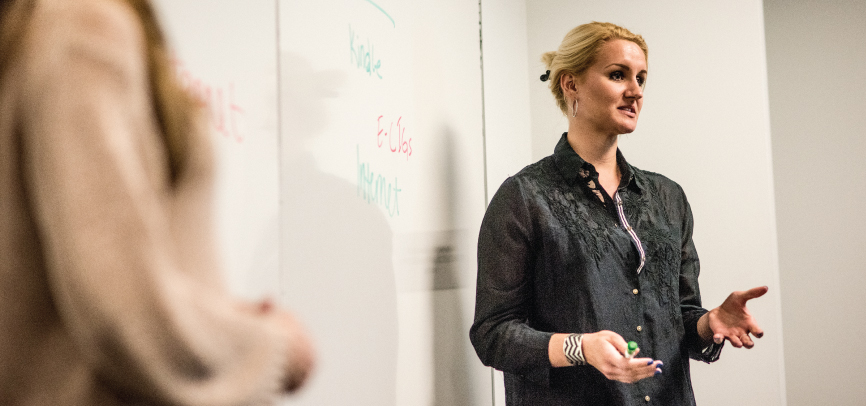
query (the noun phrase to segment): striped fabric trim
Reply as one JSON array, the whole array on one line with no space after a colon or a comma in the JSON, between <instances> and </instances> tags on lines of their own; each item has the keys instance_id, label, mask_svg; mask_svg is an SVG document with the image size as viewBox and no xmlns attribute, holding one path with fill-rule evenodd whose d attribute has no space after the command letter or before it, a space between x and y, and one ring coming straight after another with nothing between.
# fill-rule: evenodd
<instances>
[{"instance_id":1,"label":"striped fabric trim","mask_svg":"<svg viewBox=\"0 0 866 406\"><path fill-rule=\"evenodd\" d=\"M571 334L563 341L563 350L568 361L573 365L586 365L586 361L582 349L582 340L583 334Z\"/></svg>"},{"instance_id":2,"label":"striped fabric trim","mask_svg":"<svg viewBox=\"0 0 866 406\"><path fill-rule=\"evenodd\" d=\"M640 254L640 264L637 269L637 273L640 273L645 264L646 257L645 252L639 239L636 233L627 221L623 208L623 203L618 191L614 196L616 200L617 211L622 225L632 238Z\"/></svg>"}]
</instances>

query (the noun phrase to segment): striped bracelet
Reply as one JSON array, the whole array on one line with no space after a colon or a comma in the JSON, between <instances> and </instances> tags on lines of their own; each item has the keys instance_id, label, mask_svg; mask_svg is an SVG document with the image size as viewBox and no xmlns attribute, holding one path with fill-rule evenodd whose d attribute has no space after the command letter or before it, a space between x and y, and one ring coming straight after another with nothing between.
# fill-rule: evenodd
<instances>
[{"instance_id":1,"label":"striped bracelet","mask_svg":"<svg viewBox=\"0 0 866 406\"><path fill-rule=\"evenodd\" d=\"M572 365L586 365L586 361L582 349L582 342L583 334L571 334L565 338L563 345L563 350L566 357L571 364Z\"/></svg>"}]
</instances>

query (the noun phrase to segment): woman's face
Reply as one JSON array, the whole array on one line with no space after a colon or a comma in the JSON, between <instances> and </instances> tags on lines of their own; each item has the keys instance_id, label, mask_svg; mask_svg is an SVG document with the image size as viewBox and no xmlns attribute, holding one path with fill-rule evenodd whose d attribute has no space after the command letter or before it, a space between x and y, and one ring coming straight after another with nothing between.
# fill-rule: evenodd
<instances>
[{"instance_id":1,"label":"woman's face","mask_svg":"<svg viewBox=\"0 0 866 406\"><path fill-rule=\"evenodd\" d=\"M645 55L638 45L630 41L618 39L607 42L601 48L594 64L578 78L574 86L576 91L572 96L577 98L578 105L575 120L590 131L611 135L630 133L635 130L642 105L643 86L647 77L647 65Z\"/></svg>"}]
</instances>

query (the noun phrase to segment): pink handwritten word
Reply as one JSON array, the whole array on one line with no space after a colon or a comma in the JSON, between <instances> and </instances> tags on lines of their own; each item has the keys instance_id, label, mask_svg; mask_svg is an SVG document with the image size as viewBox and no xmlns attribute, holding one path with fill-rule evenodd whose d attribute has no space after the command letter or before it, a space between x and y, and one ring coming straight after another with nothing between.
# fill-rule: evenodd
<instances>
[{"instance_id":1,"label":"pink handwritten word","mask_svg":"<svg viewBox=\"0 0 866 406\"><path fill-rule=\"evenodd\" d=\"M406 128L401 125L402 116L397 119L396 124L397 130L394 134L394 127L395 123L392 121L386 132L382 125L382 120L384 116L380 115L377 120L377 144L379 148L382 148L385 142L386 137L388 146L391 152L405 154L407 161L412 154L411 138L406 139L405 134Z\"/></svg>"},{"instance_id":2,"label":"pink handwritten word","mask_svg":"<svg viewBox=\"0 0 866 406\"><path fill-rule=\"evenodd\" d=\"M194 75L179 58L172 56L171 61L179 80L181 86L189 92L203 107L207 108L210 124L213 129L224 137L231 139L238 143L243 143L245 136L239 129L239 124L243 119L245 113L243 108L234 102L235 92L234 83L229 81L227 88L210 85Z\"/></svg>"}]
</instances>

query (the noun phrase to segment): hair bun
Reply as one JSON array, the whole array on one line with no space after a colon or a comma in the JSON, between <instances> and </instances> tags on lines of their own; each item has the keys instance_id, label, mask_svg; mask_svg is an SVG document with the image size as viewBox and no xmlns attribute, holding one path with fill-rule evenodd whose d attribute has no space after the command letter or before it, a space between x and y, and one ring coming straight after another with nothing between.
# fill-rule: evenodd
<instances>
[{"instance_id":1,"label":"hair bun","mask_svg":"<svg viewBox=\"0 0 866 406\"><path fill-rule=\"evenodd\" d=\"M549 80L550 76L550 70L547 70L546 73L541 75L540 78L541 81L544 82L548 80Z\"/></svg>"}]
</instances>

